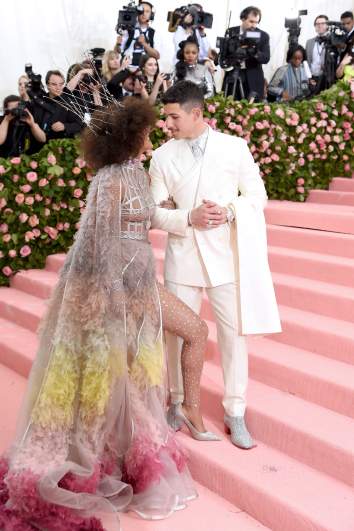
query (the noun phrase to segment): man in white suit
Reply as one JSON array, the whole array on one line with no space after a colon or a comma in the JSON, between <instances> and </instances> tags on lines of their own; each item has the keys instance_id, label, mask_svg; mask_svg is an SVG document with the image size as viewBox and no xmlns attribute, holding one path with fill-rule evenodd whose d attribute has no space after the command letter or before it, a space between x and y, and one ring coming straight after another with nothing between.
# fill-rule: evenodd
<instances>
[{"instance_id":1,"label":"man in white suit","mask_svg":"<svg viewBox=\"0 0 354 531\"><path fill-rule=\"evenodd\" d=\"M244 420L248 374L248 359L245 335L280 332L281 328L267 256L266 230L263 212L267 197L259 171L244 140L212 130L203 120L204 99L200 88L191 82L181 80L168 90L163 98L167 126L173 138L153 152L150 170L154 200L157 205L172 196L176 210L157 207L152 226L169 232L165 261L165 286L196 312L200 312L204 289L215 314L225 387L223 403L225 412L224 421L234 444L242 448L252 448L253 442ZM168 421L175 430L180 428L175 416L176 409L183 400L183 384L180 366L181 340L171 336L167 337L169 381L171 398L171 405L168 412Z\"/></svg>"}]
</instances>

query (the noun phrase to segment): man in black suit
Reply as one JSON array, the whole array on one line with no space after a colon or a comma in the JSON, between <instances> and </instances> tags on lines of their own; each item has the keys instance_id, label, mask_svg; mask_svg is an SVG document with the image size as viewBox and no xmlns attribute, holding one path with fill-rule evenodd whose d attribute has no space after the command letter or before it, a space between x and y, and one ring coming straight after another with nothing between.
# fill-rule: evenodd
<instances>
[{"instance_id":1,"label":"man in black suit","mask_svg":"<svg viewBox=\"0 0 354 531\"><path fill-rule=\"evenodd\" d=\"M341 22L343 27L346 32L346 45L344 50L342 51L341 60L346 54L351 53L354 43L354 19L353 12L347 11L341 14Z\"/></svg>"},{"instance_id":2,"label":"man in black suit","mask_svg":"<svg viewBox=\"0 0 354 531\"><path fill-rule=\"evenodd\" d=\"M234 27L228 29L225 35L226 39L226 45L222 55L222 62L226 65L225 69L226 73L224 81L224 90L227 95L233 95L235 99L238 99L254 97L256 101L263 101L265 90L265 83L262 64L267 64L270 59L269 34L257 28L261 18L261 12L259 8L253 6L249 6L240 13L241 25Z\"/></svg>"}]
</instances>

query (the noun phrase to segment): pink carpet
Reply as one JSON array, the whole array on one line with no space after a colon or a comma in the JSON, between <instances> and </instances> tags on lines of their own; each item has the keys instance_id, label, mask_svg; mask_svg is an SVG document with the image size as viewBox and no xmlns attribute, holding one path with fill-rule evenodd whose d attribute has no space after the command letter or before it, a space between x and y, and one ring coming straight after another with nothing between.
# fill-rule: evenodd
<instances>
[{"instance_id":1,"label":"pink carpet","mask_svg":"<svg viewBox=\"0 0 354 531\"><path fill-rule=\"evenodd\" d=\"M185 433L178 434L190 453L190 467L198 486L200 498L186 509L161 522L146 522L126 513L121 518L124 531L246 531L268 529L279 531L354 531L354 189L354 179L334 178L328 191L312 191L306 204L270 201L266 213L270 262L283 324L283 334L249 339L250 359L250 379L247 416L248 423L258 446L249 452L234 448L225 435L222 442L198 444ZM0 449L5 450L14 434L16 416L37 345L36 330L45 307L45 302L57 280L58 271L63 263L64 255L48 256L45 269L21 272L12 280L11 288L0 288ZM222 434L222 381L213 315L207 301L203 300L202 315L209 323L210 333L202 386L203 409L208 427ZM160 276L163 269L164 250L166 235L154 230L151 234ZM114 523L106 520L107 529L114 530Z\"/></svg>"}]
</instances>

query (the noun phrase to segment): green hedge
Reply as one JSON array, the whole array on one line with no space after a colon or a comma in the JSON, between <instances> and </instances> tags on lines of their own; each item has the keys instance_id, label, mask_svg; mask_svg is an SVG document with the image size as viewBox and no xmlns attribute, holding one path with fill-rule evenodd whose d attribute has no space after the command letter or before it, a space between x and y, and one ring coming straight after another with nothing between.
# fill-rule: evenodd
<instances>
[{"instance_id":1,"label":"green hedge","mask_svg":"<svg viewBox=\"0 0 354 531\"><path fill-rule=\"evenodd\" d=\"M318 98L289 105L277 104L249 104L245 102L237 102L217 96L206 102L206 121L214 128L229 134L241 136L247 140L254 157L259 164L270 198L304 201L309 190L315 188L325 189L334 175L350 176L353 163L353 131L354 89L350 91L349 85L339 83ZM72 243L92 173L80 157L77 141L69 140L50 141L39 153L30 157L26 155L9 159L0 159L0 285L7 285L12 274L21 269L43 267L47 255L67 250ZM154 148L168 139L162 112L152 136Z\"/></svg>"}]
</instances>

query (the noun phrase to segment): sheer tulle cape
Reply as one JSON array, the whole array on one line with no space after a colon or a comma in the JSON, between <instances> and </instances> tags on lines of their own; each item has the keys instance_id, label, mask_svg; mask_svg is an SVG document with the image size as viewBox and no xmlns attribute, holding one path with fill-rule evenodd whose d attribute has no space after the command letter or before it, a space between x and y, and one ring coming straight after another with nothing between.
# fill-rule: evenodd
<instances>
[{"instance_id":1,"label":"sheer tulle cape","mask_svg":"<svg viewBox=\"0 0 354 531\"><path fill-rule=\"evenodd\" d=\"M164 411L165 389L165 373L160 304L156 285L153 255L148 241L121 240L123 189L144 171L139 163L107 166L98 172L90 186L86 206L75 241L69 252L41 327L39 348L31 373L14 443L0 466L0 522L4 529L12 529L11 522L22 522L25 529L37 528L54 530L103 529L99 521L92 516L96 512L132 509L145 518L164 518L196 496L186 465L186 457L166 425Z\"/></svg>"}]
</instances>

